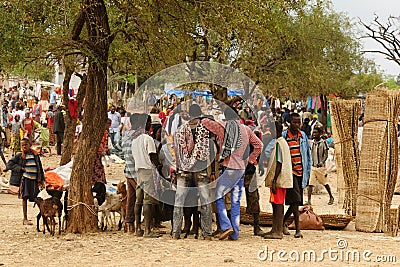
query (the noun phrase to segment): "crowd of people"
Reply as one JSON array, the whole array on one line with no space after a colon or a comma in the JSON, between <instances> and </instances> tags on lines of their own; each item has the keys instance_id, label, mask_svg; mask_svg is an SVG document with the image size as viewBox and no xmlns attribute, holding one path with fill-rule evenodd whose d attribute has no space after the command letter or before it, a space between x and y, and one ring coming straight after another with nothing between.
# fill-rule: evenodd
<instances>
[{"instance_id":1,"label":"crowd of people","mask_svg":"<svg viewBox=\"0 0 400 267\"><path fill-rule=\"evenodd\" d=\"M7 89L1 87L2 103L1 130L3 134L2 140L4 140L1 145L6 147L12 149L14 155L22 150L20 143L22 138L28 138L31 145L35 142L40 140L41 145L40 152L51 152L50 146L57 144L57 154L61 155L61 148L63 140L63 135L65 127L64 118L65 111L63 109L59 95L61 92L59 88L55 88L51 93L48 89L43 89L36 93L32 86L23 87L18 84L18 86L14 86ZM50 151L45 151L47 149Z\"/></svg>"},{"instance_id":2,"label":"crowd of people","mask_svg":"<svg viewBox=\"0 0 400 267\"><path fill-rule=\"evenodd\" d=\"M186 206L196 206L193 223L201 227L202 236L206 241L213 238L238 240L240 231L240 199L244 190L247 204L246 212L253 215L254 235L266 238L282 238L283 234L290 234L285 223L293 213L296 229L294 237L303 238L299 224L299 206L303 205L303 189L308 186L308 202L310 206L313 188L317 181L326 188L330 196L328 204L333 204L334 200L327 180L325 164L329 147L326 136L318 115L297 104L277 107L274 98L269 98L265 101L254 101L252 106L240 99L223 107L212 100L194 99L183 101L174 95L161 98L157 105L150 107L150 114L126 112L123 107L109 106L108 119L101 142L95 157L92 180L93 186L103 186L107 183L102 160L105 155L113 153L125 159L126 164L124 172L127 182L127 193L126 228L129 233L146 237L159 237L160 233L153 230L161 225L160 205L164 202L163 195L168 189L174 191L172 228L171 235L173 239L181 238L182 224ZM14 88L5 94L3 101L2 125L6 136L3 145L12 147L14 156L6 165L11 172L10 184L21 185L19 195L23 199L24 215L24 224L30 223L26 217L26 202L34 199L43 183L39 153L30 148L35 139L34 130L38 129L42 141L41 150L57 143L57 154L61 155L64 130L64 113L62 103L57 103L57 91L50 100L47 93L32 101L20 95L20 90ZM271 189L270 199L273 209L273 226L271 231L265 233L260 227L259 181L258 176L265 177L265 184ZM217 229L212 231L213 212L215 214ZM142 213L144 217L144 231L141 226ZM289 206L285 214L284 205Z\"/></svg>"}]
</instances>

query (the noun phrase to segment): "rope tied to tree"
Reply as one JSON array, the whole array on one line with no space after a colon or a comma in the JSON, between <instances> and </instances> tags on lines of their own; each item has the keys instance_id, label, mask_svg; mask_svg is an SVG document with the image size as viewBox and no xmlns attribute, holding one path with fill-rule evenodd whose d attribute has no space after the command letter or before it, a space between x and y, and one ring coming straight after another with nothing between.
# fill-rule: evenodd
<instances>
[{"instance_id":1,"label":"rope tied to tree","mask_svg":"<svg viewBox=\"0 0 400 267\"><path fill-rule=\"evenodd\" d=\"M76 207L80 205L82 205L88 209L90 213L94 215L98 220L97 215L97 214L92 207L96 207L93 205L89 205L86 203L77 201L70 198L67 199L70 200L73 202L74 202L76 203L70 206L67 206L67 210L69 211Z\"/></svg>"}]
</instances>

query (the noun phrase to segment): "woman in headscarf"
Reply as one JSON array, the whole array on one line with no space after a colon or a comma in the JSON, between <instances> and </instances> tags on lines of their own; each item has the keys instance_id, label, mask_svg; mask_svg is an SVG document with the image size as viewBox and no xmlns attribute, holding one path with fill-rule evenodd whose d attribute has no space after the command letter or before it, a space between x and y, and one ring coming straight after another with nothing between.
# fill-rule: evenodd
<instances>
[{"instance_id":1,"label":"woman in headscarf","mask_svg":"<svg viewBox=\"0 0 400 267\"><path fill-rule=\"evenodd\" d=\"M109 154L108 143L108 130L111 125L111 119L107 119L107 122L100 145L95 155L95 160L93 169L92 182L93 185L99 182L100 183L106 184L106 180L104 167L102 163L102 157L108 154Z\"/></svg>"}]
</instances>

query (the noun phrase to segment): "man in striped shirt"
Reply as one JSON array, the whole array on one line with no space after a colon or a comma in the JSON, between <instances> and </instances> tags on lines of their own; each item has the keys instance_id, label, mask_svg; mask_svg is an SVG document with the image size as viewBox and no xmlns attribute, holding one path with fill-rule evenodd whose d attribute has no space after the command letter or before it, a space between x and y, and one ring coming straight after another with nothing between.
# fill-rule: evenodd
<instances>
[{"instance_id":1,"label":"man in striped shirt","mask_svg":"<svg viewBox=\"0 0 400 267\"><path fill-rule=\"evenodd\" d=\"M286 140L289 146L290 150L292 165L293 188L288 188L286 193L285 202L289 207L284 217L284 224L283 233L287 235L290 234L285 224L285 223L293 212L296 229L295 238L303 238L302 234L300 230L299 221L299 213L298 208L303 205L303 190L307 185L309 180L311 167L311 154L307 136L304 132L299 130L301 125L300 115L297 113L291 113L289 119L290 127L282 135Z\"/></svg>"},{"instance_id":2,"label":"man in striped shirt","mask_svg":"<svg viewBox=\"0 0 400 267\"><path fill-rule=\"evenodd\" d=\"M130 129L125 131L122 140L122 148L126 165L124 170L124 174L126 178L127 182L127 205L126 216L125 220L127 232L132 234L135 233L135 228L134 224L135 220L135 216L134 211L136 199L136 189L137 185L136 181L137 175L135 169L135 162L132 153L131 145L135 131ZM136 114L129 114L128 118L130 122L138 119Z\"/></svg>"}]
</instances>

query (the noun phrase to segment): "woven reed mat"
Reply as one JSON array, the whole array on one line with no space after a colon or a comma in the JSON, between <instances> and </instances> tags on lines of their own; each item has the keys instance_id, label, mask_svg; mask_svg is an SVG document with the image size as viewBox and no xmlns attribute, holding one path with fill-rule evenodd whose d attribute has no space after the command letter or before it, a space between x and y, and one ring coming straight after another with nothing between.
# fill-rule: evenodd
<instances>
[{"instance_id":1,"label":"woven reed mat","mask_svg":"<svg viewBox=\"0 0 400 267\"><path fill-rule=\"evenodd\" d=\"M358 119L360 114L361 102L358 100L342 100L331 102L332 127L335 146L335 152L336 158L338 183L339 197L339 202L343 204L346 214L354 216L356 213L357 187L358 183L359 150L357 135L358 133Z\"/></svg>"},{"instance_id":2,"label":"woven reed mat","mask_svg":"<svg viewBox=\"0 0 400 267\"><path fill-rule=\"evenodd\" d=\"M398 164L397 127L398 118L399 114L400 96L397 91L392 91L380 89L367 95L363 134L362 148L360 156L360 163L358 189L357 204L356 228L358 231L371 232L393 232L390 208L396 182L397 178Z\"/></svg>"}]
</instances>

